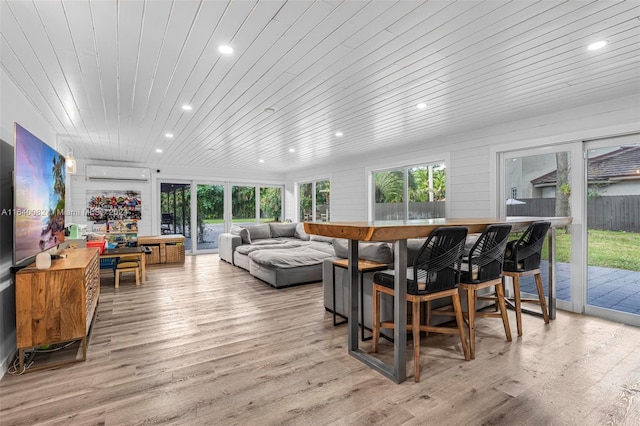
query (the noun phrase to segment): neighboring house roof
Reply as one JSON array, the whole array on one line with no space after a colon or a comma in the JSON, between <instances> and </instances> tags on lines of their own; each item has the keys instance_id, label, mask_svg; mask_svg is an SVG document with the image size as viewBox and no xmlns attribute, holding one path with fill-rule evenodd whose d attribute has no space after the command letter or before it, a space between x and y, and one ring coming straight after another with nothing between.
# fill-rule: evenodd
<instances>
[{"instance_id":1,"label":"neighboring house roof","mask_svg":"<svg viewBox=\"0 0 640 426\"><path fill-rule=\"evenodd\" d=\"M624 146L614 151L589 159L588 166L588 182L608 182L626 179L640 179L640 145L636 146ZM532 185L536 187L555 185L556 181L556 169L531 181Z\"/></svg>"}]
</instances>

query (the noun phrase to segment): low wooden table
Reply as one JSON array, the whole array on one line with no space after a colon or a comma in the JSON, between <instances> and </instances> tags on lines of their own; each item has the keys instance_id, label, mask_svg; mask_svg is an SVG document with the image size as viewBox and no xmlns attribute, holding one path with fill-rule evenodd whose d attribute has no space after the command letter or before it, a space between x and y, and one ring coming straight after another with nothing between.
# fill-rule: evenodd
<instances>
[{"instance_id":1,"label":"low wooden table","mask_svg":"<svg viewBox=\"0 0 640 426\"><path fill-rule=\"evenodd\" d=\"M547 220L552 224L548 234L549 256L549 318L555 319L555 291L554 287L555 275L555 228L568 225L572 222L572 217L510 217L505 220L497 218L437 219L406 221L342 222L304 222L306 233L335 238L349 239L349 255L348 260L349 282L348 347L349 354L397 383L406 381L406 345L407 341L406 306L407 239L428 237L433 230L445 226L466 226L469 233L481 233L489 224L510 223L514 232L525 228L534 221ZM359 348L358 329L358 241L394 241L394 268L395 272L394 301L394 365L389 365Z\"/></svg>"},{"instance_id":2,"label":"low wooden table","mask_svg":"<svg viewBox=\"0 0 640 426\"><path fill-rule=\"evenodd\" d=\"M381 263L363 259L358 259L358 271L360 274L360 305L361 341L369 340L373 337L365 337L364 314L364 273L384 270L388 269L390 265L385 263ZM343 324L347 322L348 316L344 316L336 313L336 285L335 268L338 267L348 270L348 259L338 259L333 262L333 324L334 326ZM338 315L346 319L338 324L336 316Z\"/></svg>"},{"instance_id":3,"label":"low wooden table","mask_svg":"<svg viewBox=\"0 0 640 426\"><path fill-rule=\"evenodd\" d=\"M143 247L119 247L121 248L109 249L105 250L100 256L100 258L118 258L124 256L135 256L139 259L140 263L141 273L141 282L145 282L146 278L146 266L145 255L146 253Z\"/></svg>"}]
</instances>

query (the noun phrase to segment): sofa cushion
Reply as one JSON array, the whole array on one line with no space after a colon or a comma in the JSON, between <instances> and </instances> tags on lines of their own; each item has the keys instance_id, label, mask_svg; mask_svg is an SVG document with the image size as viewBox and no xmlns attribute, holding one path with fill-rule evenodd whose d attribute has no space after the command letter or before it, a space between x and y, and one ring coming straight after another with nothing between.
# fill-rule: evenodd
<instances>
[{"instance_id":1,"label":"sofa cushion","mask_svg":"<svg viewBox=\"0 0 640 426\"><path fill-rule=\"evenodd\" d=\"M295 223L269 223L271 235L272 238L295 237L295 233L297 224Z\"/></svg>"},{"instance_id":2,"label":"sofa cushion","mask_svg":"<svg viewBox=\"0 0 640 426\"><path fill-rule=\"evenodd\" d=\"M332 243L333 239L330 237L323 236L319 235L312 234L311 236L310 234L310 241L314 241L328 243Z\"/></svg>"},{"instance_id":3,"label":"sofa cushion","mask_svg":"<svg viewBox=\"0 0 640 426\"><path fill-rule=\"evenodd\" d=\"M375 262L388 264L393 263L393 253L389 244L384 242L369 243L365 242L359 242L358 250L359 254L359 258ZM344 258L348 258L348 240L342 239L333 239L333 246L337 257Z\"/></svg>"},{"instance_id":4,"label":"sofa cushion","mask_svg":"<svg viewBox=\"0 0 640 426\"><path fill-rule=\"evenodd\" d=\"M302 246L307 243L300 241L290 241L268 240L258 240L258 242L254 244L248 245L243 245L236 248L236 252L242 254L247 255L255 251L261 250L284 249L289 249ZM264 241L265 242L271 242L268 244L260 244Z\"/></svg>"},{"instance_id":5,"label":"sofa cushion","mask_svg":"<svg viewBox=\"0 0 640 426\"><path fill-rule=\"evenodd\" d=\"M230 232L231 234L240 236L242 239L243 244L251 244L251 240L249 235L249 231L245 228L241 227L237 225L232 225Z\"/></svg>"},{"instance_id":6,"label":"sofa cushion","mask_svg":"<svg viewBox=\"0 0 640 426\"><path fill-rule=\"evenodd\" d=\"M300 247L295 249L284 249L262 250L253 251L249 254L249 258L258 264L266 267L287 269L305 266L321 264L324 259L332 257L331 255L308 247Z\"/></svg>"},{"instance_id":7,"label":"sofa cushion","mask_svg":"<svg viewBox=\"0 0 640 426\"><path fill-rule=\"evenodd\" d=\"M294 237L300 239L300 240L309 241L310 239L310 235L305 232L303 223L298 223L296 226L295 230Z\"/></svg>"},{"instance_id":8,"label":"sofa cushion","mask_svg":"<svg viewBox=\"0 0 640 426\"><path fill-rule=\"evenodd\" d=\"M252 242L255 240L260 239L271 238L271 232L269 224L260 224L247 226L244 228L247 229L249 233L249 237Z\"/></svg>"}]
</instances>

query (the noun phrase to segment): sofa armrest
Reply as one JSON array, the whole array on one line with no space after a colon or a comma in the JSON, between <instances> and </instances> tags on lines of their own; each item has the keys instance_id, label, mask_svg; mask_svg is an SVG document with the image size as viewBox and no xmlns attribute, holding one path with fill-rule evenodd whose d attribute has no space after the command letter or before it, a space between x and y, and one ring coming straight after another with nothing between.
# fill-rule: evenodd
<instances>
[{"instance_id":1,"label":"sofa armrest","mask_svg":"<svg viewBox=\"0 0 640 426\"><path fill-rule=\"evenodd\" d=\"M223 233L219 235L218 240L219 255L221 259L229 263L234 264L233 259L233 255L235 250L238 246L242 245L242 239L239 235L235 235L230 233Z\"/></svg>"}]
</instances>

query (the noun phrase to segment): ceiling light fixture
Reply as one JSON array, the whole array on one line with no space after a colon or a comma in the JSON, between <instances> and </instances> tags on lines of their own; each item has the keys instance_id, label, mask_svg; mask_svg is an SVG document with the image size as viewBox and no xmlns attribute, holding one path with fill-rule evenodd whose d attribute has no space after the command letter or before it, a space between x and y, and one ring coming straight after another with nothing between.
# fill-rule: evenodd
<instances>
[{"instance_id":1,"label":"ceiling light fixture","mask_svg":"<svg viewBox=\"0 0 640 426\"><path fill-rule=\"evenodd\" d=\"M226 55L231 54L232 54L234 50L233 49L231 46L225 45L219 45L218 50L221 53Z\"/></svg>"},{"instance_id":2,"label":"ceiling light fixture","mask_svg":"<svg viewBox=\"0 0 640 426\"><path fill-rule=\"evenodd\" d=\"M264 163L266 161L263 159L259 159L260 164L261 163Z\"/></svg>"},{"instance_id":3,"label":"ceiling light fixture","mask_svg":"<svg viewBox=\"0 0 640 426\"><path fill-rule=\"evenodd\" d=\"M165 136L167 138L172 138L175 136L171 133L166 133Z\"/></svg>"},{"instance_id":4,"label":"ceiling light fixture","mask_svg":"<svg viewBox=\"0 0 640 426\"><path fill-rule=\"evenodd\" d=\"M292 153L296 152L295 151L295 149L293 148L289 148L289 152Z\"/></svg>"},{"instance_id":5,"label":"ceiling light fixture","mask_svg":"<svg viewBox=\"0 0 640 426\"><path fill-rule=\"evenodd\" d=\"M161 153L164 151L161 149L156 149L155 152L157 153Z\"/></svg>"},{"instance_id":6,"label":"ceiling light fixture","mask_svg":"<svg viewBox=\"0 0 640 426\"><path fill-rule=\"evenodd\" d=\"M342 137L343 135L343 133L341 132L336 132L335 135L337 137Z\"/></svg>"},{"instance_id":7,"label":"ceiling light fixture","mask_svg":"<svg viewBox=\"0 0 640 426\"><path fill-rule=\"evenodd\" d=\"M587 48L587 49L592 51L600 49L608 45L608 41L606 40L602 40L589 44Z\"/></svg>"},{"instance_id":8,"label":"ceiling light fixture","mask_svg":"<svg viewBox=\"0 0 640 426\"><path fill-rule=\"evenodd\" d=\"M415 106L419 109L425 109L427 106L427 104L425 103L419 103Z\"/></svg>"},{"instance_id":9,"label":"ceiling light fixture","mask_svg":"<svg viewBox=\"0 0 640 426\"><path fill-rule=\"evenodd\" d=\"M182 106L181 108L186 111L191 111L193 109L191 105L185 105L187 104L183 105Z\"/></svg>"}]
</instances>

